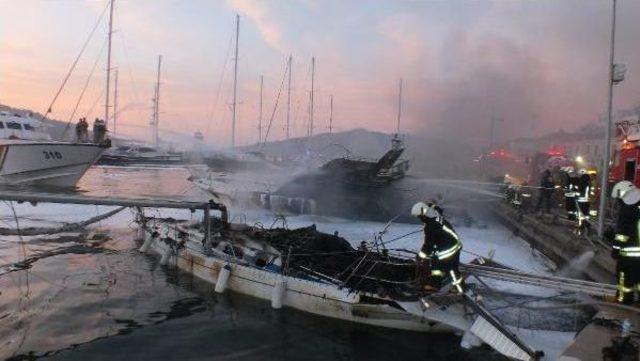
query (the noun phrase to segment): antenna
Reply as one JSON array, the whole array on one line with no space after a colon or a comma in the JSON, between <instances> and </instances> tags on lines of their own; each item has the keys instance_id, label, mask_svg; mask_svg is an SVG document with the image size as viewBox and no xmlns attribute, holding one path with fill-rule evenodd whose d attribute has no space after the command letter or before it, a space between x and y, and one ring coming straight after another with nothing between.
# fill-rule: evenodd
<instances>
[{"instance_id":1,"label":"antenna","mask_svg":"<svg viewBox=\"0 0 640 361\"><path fill-rule=\"evenodd\" d=\"M292 56L290 55L288 59L288 75L287 106L286 127L286 139L290 139L290 110L291 88L292 66Z\"/></svg>"},{"instance_id":2,"label":"antenna","mask_svg":"<svg viewBox=\"0 0 640 361\"><path fill-rule=\"evenodd\" d=\"M112 36L113 20L114 4L114 0L110 0L110 15L109 20L108 43L107 63L106 76L106 85L105 108L105 120L104 118L105 124L108 122L109 116L109 107L110 85L110 80L111 60Z\"/></svg>"},{"instance_id":3,"label":"antenna","mask_svg":"<svg viewBox=\"0 0 640 361\"><path fill-rule=\"evenodd\" d=\"M238 63L238 58L239 46L238 42L239 38L239 15L236 15L236 36L235 47L234 70L234 78L233 93L232 116L232 123L231 146L233 148L235 148L236 117L237 95L237 85Z\"/></svg>"}]
</instances>

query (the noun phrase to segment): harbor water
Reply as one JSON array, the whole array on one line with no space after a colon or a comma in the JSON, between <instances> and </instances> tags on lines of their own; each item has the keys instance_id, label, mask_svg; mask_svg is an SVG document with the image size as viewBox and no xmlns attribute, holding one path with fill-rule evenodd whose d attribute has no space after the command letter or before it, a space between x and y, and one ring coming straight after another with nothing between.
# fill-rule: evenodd
<instances>
[{"instance_id":1,"label":"harbor water","mask_svg":"<svg viewBox=\"0 0 640 361\"><path fill-rule=\"evenodd\" d=\"M232 293L215 294L212 286L181 272L160 265L155 257L138 253L132 211L127 209L113 217L92 225L83 233L68 233L49 236L0 236L0 359L21 360L43 359L62 360L141 360L175 359L196 360L498 360L503 358L487 348L465 350L459 347L460 338L454 335L433 335L371 327L323 318L289 309L273 310L267 302ZM88 195L122 197L156 197L206 201L206 194L187 181L188 171L178 168L133 168L97 167L90 170L80 182L78 192ZM498 225L490 225L486 229L458 228L467 250L484 255L495 250L495 259L530 271L547 272L550 265L523 242ZM114 207L1 203L0 208L0 228L40 226L55 227L67 222L81 221L108 211ZM316 224L324 232L337 232L354 244L369 238L384 228L384 224L322 217L297 216L287 218L288 227ZM542 347L555 348L572 337L574 332L553 332L524 331L521 335ZM232 218L252 224L259 222L267 226L273 225L273 217L265 211L232 210ZM387 239L418 229L418 225L400 224L390 226ZM418 249L422 235L417 234L398 241L398 247ZM163 212L149 209L149 213L186 217L201 217L186 211ZM472 254L464 254L463 260L469 260Z\"/></svg>"}]
</instances>

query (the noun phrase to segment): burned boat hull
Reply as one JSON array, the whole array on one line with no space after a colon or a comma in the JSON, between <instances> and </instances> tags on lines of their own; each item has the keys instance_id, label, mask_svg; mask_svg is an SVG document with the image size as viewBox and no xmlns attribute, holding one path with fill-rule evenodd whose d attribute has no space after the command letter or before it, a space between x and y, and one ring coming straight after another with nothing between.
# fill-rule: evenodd
<instances>
[{"instance_id":1,"label":"burned boat hull","mask_svg":"<svg viewBox=\"0 0 640 361\"><path fill-rule=\"evenodd\" d=\"M188 242L184 248L175 252L168 243L157 238L151 245L149 249L159 257L171 253L166 261L168 265L174 266L214 285L218 283L221 271L225 266L231 269L225 289L273 302L280 283L286 284L281 305L321 316L382 327L423 332L451 332L460 334L471 326L471 320L465 318L465 311L461 304L444 305L446 312L437 307L425 311L422 318L405 311L400 305L394 306L379 300L375 302L367 302L368 296L332 284L316 282L304 279L283 275L236 263L215 257L204 256L204 248L196 242ZM151 234L147 232L145 237L150 238Z\"/></svg>"},{"instance_id":2,"label":"burned boat hull","mask_svg":"<svg viewBox=\"0 0 640 361\"><path fill-rule=\"evenodd\" d=\"M463 347L478 346L485 342L504 355L518 360L533 360L541 355L521 341L479 304L469 292L463 294L449 293L445 290L437 293L425 294L420 285L416 285L416 262L382 252L354 250L345 239L316 231L314 226L296 229L269 229L229 223L225 207L220 205L221 219L207 218L208 222L177 221L173 219L150 220L141 215L139 221L144 242L139 251L160 254L162 265L174 266L215 286L215 291L221 293L228 290L270 301L273 308L289 307L320 316L375 326L422 332L446 332L461 335ZM358 261L343 272L334 272L344 266L349 254ZM203 228L216 234L213 238L202 233ZM317 256L329 256L325 261L318 261ZM380 266L374 273L371 265ZM298 253L302 249L312 253ZM401 270L399 275L393 270Z\"/></svg>"}]
</instances>

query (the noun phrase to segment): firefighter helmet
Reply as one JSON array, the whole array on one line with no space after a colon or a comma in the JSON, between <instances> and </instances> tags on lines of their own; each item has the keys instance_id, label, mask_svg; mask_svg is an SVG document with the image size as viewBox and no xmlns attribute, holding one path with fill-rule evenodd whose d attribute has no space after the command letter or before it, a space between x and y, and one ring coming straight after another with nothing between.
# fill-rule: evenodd
<instances>
[{"instance_id":1,"label":"firefighter helmet","mask_svg":"<svg viewBox=\"0 0 640 361\"><path fill-rule=\"evenodd\" d=\"M617 198L621 198L630 190L634 188L635 188L632 182L628 181L629 180L625 180L617 183L613 186L611 197L615 199Z\"/></svg>"},{"instance_id":2,"label":"firefighter helmet","mask_svg":"<svg viewBox=\"0 0 640 361\"><path fill-rule=\"evenodd\" d=\"M441 213L437 205L433 203L429 203L427 204L423 202L419 202L413 205L411 210L411 214L415 217L438 218L441 214Z\"/></svg>"},{"instance_id":3,"label":"firefighter helmet","mask_svg":"<svg viewBox=\"0 0 640 361\"><path fill-rule=\"evenodd\" d=\"M630 189L629 189L621 198L624 203L628 205L634 205L640 202L640 189L634 187Z\"/></svg>"}]
</instances>

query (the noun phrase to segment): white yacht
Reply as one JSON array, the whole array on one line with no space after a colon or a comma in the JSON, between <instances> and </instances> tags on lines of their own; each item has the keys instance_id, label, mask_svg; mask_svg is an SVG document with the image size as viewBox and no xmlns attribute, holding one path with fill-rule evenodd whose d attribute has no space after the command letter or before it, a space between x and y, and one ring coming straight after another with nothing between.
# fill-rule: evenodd
<instances>
[{"instance_id":1,"label":"white yacht","mask_svg":"<svg viewBox=\"0 0 640 361\"><path fill-rule=\"evenodd\" d=\"M0 184L17 184L40 185L58 187L73 187L88 169L100 156L108 146L89 143L76 143L56 141L52 140L43 123L29 114L22 114L14 112L0 111Z\"/></svg>"}]
</instances>

